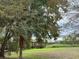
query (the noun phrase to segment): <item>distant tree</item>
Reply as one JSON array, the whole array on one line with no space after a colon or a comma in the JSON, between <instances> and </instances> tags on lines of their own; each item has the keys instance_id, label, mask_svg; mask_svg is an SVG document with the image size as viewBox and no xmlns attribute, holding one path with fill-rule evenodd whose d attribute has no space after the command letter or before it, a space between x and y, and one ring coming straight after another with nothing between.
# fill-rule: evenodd
<instances>
[{"instance_id":1,"label":"distant tree","mask_svg":"<svg viewBox=\"0 0 79 59\"><path fill-rule=\"evenodd\" d=\"M69 44L73 46L76 45L74 44L79 44L78 41L79 43L79 40L77 40L77 36L75 34L71 34L71 35L65 37L63 41L61 43L65 44Z\"/></svg>"}]
</instances>

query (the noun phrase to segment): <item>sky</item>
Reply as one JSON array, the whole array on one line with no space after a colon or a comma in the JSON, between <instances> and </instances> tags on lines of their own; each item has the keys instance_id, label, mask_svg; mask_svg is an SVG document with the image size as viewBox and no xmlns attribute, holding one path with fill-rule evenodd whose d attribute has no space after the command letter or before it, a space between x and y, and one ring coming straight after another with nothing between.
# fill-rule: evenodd
<instances>
[{"instance_id":1,"label":"sky","mask_svg":"<svg viewBox=\"0 0 79 59\"><path fill-rule=\"evenodd\" d=\"M62 19L61 20L57 22L60 28L61 32L60 31L60 36L64 36L69 35L75 32L77 34L79 34L79 18L78 14L79 16L79 12L78 8L74 8L74 6L79 6L79 0L68 0L70 4L68 8L68 12L65 13L64 14L62 9L60 9L62 17Z\"/></svg>"}]
</instances>

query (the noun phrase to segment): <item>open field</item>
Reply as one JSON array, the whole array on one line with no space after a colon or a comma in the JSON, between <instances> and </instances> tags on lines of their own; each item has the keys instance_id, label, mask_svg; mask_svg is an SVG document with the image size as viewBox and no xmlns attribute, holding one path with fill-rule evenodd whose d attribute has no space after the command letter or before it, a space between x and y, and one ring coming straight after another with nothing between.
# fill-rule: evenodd
<instances>
[{"instance_id":1,"label":"open field","mask_svg":"<svg viewBox=\"0 0 79 59\"><path fill-rule=\"evenodd\" d=\"M73 47L75 48L71 47L67 47L69 48L50 48L36 49L24 50L23 53L23 59L79 59L79 47ZM7 56L7 59L18 59L18 55L16 53L12 53L12 55L11 56Z\"/></svg>"},{"instance_id":2,"label":"open field","mask_svg":"<svg viewBox=\"0 0 79 59\"><path fill-rule=\"evenodd\" d=\"M67 47L79 47L79 44L49 44L45 47L50 48L56 48Z\"/></svg>"}]
</instances>

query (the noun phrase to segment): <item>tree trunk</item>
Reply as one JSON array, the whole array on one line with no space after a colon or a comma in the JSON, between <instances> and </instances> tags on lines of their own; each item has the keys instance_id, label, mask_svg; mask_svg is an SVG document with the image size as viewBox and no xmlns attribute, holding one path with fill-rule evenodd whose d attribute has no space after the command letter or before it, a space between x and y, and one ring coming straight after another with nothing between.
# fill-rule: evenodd
<instances>
[{"instance_id":1,"label":"tree trunk","mask_svg":"<svg viewBox=\"0 0 79 59\"><path fill-rule=\"evenodd\" d=\"M19 51L19 59L22 59L22 50L24 46L24 38L21 34L20 36L19 43L20 50Z\"/></svg>"},{"instance_id":2,"label":"tree trunk","mask_svg":"<svg viewBox=\"0 0 79 59\"><path fill-rule=\"evenodd\" d=\"M7 41L4 41L1 47L0 52L0 59L3 58L4 59L5 55L4 57L4 52L6 44Z\"/></svg>"},{"instance_id":3,"label":"tree trunk","mask_svg":"<svg viewBox=\"0 0 79 59\"><path fill-rule=\"evenodd\" d=\"M6 34L3 42L0 49L0 59L4 59L5 58L4 53L5 47L7 43L7 41L11 38L10 33L8 35L8 30Z\"/></svg>"},{"instance_id":4,"label":"tree trunk","mask_svg":"<svg viewBox=\"0 0 79 59\"><path fill-rule=\"evenodd\" d=\"M20 48L19 57L19 59L22 59L22 48Z\"/></svg>"},{"instance_id":5,"label":"tree trunk","mask_svg":"<svg viewBox=\"0 0 79 59\"><path fill-rule=\"evenodd\" d=\"M4 52L6 44L7 41L4 41L1 47L0 52L0 58L3 58L4 59Z\"/></svg>"},{"instance_id":6,"label":"tree trunk","mask_svg":"<svg viewBox=\"0 0 79 59\"><path fill-rule=\"evenodd\" d=\"M0 59L4 59L4 52L3 48L1 48L0 53Z\"/></svg>"}]
</instances>

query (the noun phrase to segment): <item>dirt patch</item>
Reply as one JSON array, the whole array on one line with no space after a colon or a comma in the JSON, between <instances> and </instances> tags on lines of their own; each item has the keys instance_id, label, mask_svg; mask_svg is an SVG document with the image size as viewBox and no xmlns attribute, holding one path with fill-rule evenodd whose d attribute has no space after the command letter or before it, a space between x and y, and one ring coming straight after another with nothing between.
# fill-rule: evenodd
<instances>
[{"instance_id":1,"label":"dirt patch","mask_svg":"<svg viewBox=\"0 0 79 59\"><path fill-rule=\"evenodd\" d=\"M58 51L52 52L53 51L47 52L38 53L35 55L43 57L47 57L49 59L79 59L79 47L78 49L72 48L74 49L68 49L61 51L63 50L60 51Z\"/></svg>"}]
</instances>

